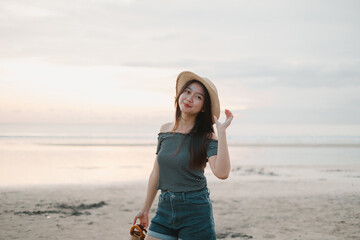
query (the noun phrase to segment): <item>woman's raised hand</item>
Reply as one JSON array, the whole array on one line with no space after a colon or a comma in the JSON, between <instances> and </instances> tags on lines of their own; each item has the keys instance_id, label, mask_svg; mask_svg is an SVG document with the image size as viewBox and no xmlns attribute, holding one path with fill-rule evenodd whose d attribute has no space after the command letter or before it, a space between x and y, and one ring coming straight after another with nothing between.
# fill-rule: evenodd
<instances>
[{"instance_id":1,"label":"woman's raised hand","mask_svg":"<svg viewBox=\"0 0 360 240\"><path fill-rule=\"evenodd\" d=\"M225 122L222 123L218 121L217 117L214 114L214 121L216 124L217 129L224 130L228 127L233 119L233 115L230 110L226 109L225 110L226 119Z\"/></svg>"}]
</instances>

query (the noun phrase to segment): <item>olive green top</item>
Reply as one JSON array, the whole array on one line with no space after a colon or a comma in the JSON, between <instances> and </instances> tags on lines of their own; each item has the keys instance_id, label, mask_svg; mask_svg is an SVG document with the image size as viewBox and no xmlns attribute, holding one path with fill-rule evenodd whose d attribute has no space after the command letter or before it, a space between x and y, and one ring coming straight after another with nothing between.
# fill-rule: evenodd
<instances>
[{"instance_id":1,"label":"olive green top","mask_svg":"<svg viewBox=\"0 0 360 240\"><path fill-rule=\"evenodd\" d=\"M158 141L156 154L158 155L157 159L159 167L159 176L157 189L166 190L174 192L186 192L199 190L207 186L207 182L203 170L189 170L190 156L190 145L191 135L177 132L160 132L158 135ZM218 145L218 141L210 138L207 145L207 158L217 154ZM182 146L178 152L174 157L174 155L183 140Z\"/></svg>"}]
</instances>

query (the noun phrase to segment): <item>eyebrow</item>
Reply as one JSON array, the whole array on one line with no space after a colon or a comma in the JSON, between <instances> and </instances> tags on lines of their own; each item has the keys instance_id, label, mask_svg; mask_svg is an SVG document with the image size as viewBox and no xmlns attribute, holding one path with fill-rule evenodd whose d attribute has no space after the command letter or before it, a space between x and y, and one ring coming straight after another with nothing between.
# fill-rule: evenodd
<instances>
[{"instance_id":1,"label":"eyebrow","mask_svg":"<svg viewBox=\"0 0 360 240\"><path fill-rule=\"evenodd\" d=\"M204 95L202 93L198 92L195 93L199 94L204 97ZM187 89L188 88L189 89L193 91L194 91L192 88L188 87L185 88Z\"/></svg>"}]
</instances>

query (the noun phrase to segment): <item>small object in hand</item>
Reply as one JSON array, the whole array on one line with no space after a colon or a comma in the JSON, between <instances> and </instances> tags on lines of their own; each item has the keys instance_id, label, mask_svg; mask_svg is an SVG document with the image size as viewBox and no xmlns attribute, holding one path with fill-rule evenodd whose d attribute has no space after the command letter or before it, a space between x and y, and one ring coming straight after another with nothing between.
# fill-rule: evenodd
<instances>
[{"instance_id":1,"label":"small object in hand","mask_svg":"<svg viewBox=\"0 0 360 240\"><path fill-rule=\"evenodd\" d=\"M146 235L144 235L148 232L147 231L142 225L139 224L133 225L130 230L131 239L134 240L144 240Z\"/></svg>"}]
</instances>

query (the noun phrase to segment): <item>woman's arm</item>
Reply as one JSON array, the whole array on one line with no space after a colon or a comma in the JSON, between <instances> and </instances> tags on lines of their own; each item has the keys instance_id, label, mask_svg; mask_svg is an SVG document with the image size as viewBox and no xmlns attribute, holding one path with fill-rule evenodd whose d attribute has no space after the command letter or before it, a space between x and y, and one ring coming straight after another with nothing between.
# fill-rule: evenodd
<instances>
[{"instance_id":1,"label":"woman's arm","mask_svg":"<svg viewBox=\"0 0 360 240\"><path fill-rule=\"evenodd\" d=\"M140 224L146 228L149 226L149 213L153 202L157 193L157 188L159 172L159 168L157 158L156 156L152 172L151 173L148 182L147 193L146 195L145 202L140 212L135 216L133 224L135 225L138 218L139 220L140 218ZM172 123L164 123L160 128L160 132L166 132Z\"/></svg>"},{"instance_id":2,"label":"woman's arm","mask_svg":"<svg viewBox=\"0 0 360 240\"><path fill-rule=\"evenodd\" d=\"M158 166L157 157L156 157L153 169L150 175L148 183L147 192L145 202L140 212L135 216L133 224L135 225L138 218L140 220L140 224L146 228L149 226L149 213L153 202L155 198L157 193L157 189L156 189L158 182L158 177L159 171Z\"/></svg>"},{"instance_id":3,"label":"woman's arm","mask_svg":"<svg viewBox=\"0 0 360 240\"><path fill-rule=\"evenodd\" d=\"M210 167L215 176L219 178L220 179L227 179L230 173L231 169L230 159L229 155L227 142L226 135L226 129L230 124L233 118L233 117L232 113L228 110L226 108L225 112L226 116L226 121L223 123L218 122L215 116L215 120L217 129L218 137L218 151L217 155L209 157L209 161Z\"/></svg>"}]
</instances>

